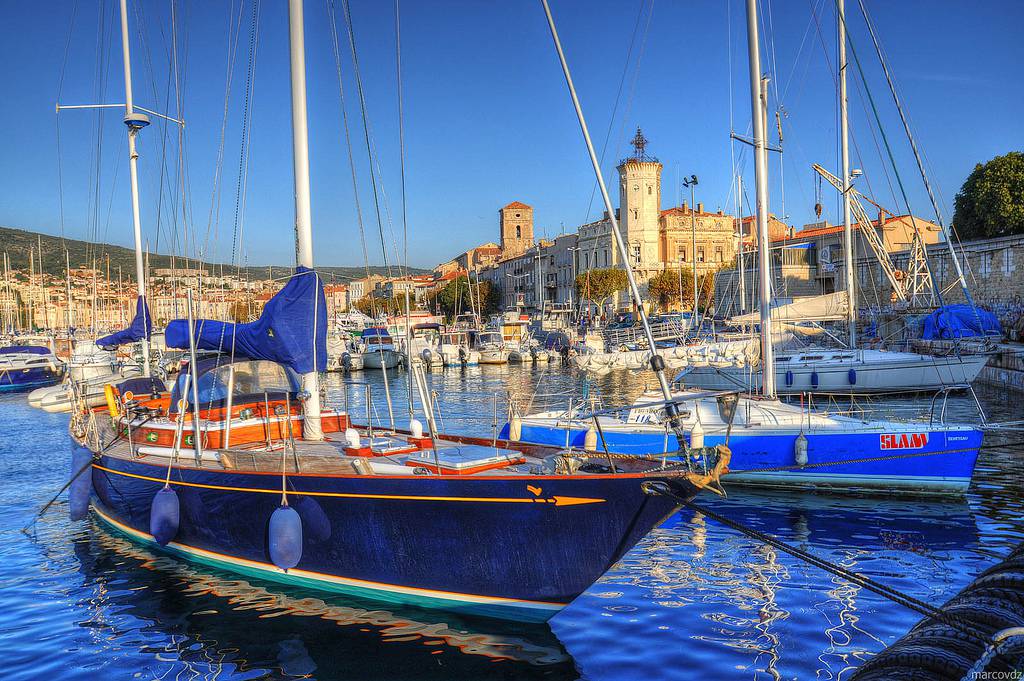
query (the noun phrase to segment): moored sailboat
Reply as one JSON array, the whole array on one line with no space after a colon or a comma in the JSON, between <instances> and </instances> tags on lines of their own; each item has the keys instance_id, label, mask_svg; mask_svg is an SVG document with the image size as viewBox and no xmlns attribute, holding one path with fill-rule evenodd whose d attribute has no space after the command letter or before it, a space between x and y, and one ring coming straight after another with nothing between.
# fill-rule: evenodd
<instances>
[{"instance_id":1,"label":"moored sailboat","mask_svg":"<svg viewBox=\"0 0 1024 681\"><path fill-rule=\"evenodd\" d=\"M289 13L298 267L286 286L266 305L260 319L247 325L175 319L166 330L168 346L188 348L191 360L170 394L153 395L122 383L111 406L90 410L77 439L92 452L92 507L103 522L131 539L195 561L274 581L390 601L523 620L545 621L568 604L676 507L716 480L729 462L726 447L692 449L685 463L666 467L656 460L617 459L477 437L438 436L422 367L416 367L418 389L430 432L379 438L349 422L346 414L320 407L319 373L326 368L326 309L321 279L313 269L306 126L303 9L301 0L289 0ZM197 348L221 352L210 360L196 361ZM653 492L650 483L672 490L676 498ZM81 485L71 495L81 503Z\"/></svg>"}]
</instances>

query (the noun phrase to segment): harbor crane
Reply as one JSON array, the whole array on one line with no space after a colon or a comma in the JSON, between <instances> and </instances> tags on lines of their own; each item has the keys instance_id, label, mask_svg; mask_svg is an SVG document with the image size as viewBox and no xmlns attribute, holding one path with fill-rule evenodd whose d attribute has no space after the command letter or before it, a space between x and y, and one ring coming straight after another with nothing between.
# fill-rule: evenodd
<instances>
[{"instance_id":1,"label":"harbor crane","mask_svg":"<svg viewBox=\"0 0 1024 681\"><path fill-rule=\"evenodd\" d=\"M923 241L912 216L909 218L913 226L914 235L912 240L906 270L898 268L891 257L863 205L862 200L869 202L884 213L892 214L851 186L845 189L850 199L850 208L864 238L873 252L894 291L895 302L915 308L935 307L935 296L931 274ZM813 170L843 194L844 190L842 181L818 164L812 164ZM845 276L854 276L853 272L848 272Z\"/></svg>"}]
</instances>

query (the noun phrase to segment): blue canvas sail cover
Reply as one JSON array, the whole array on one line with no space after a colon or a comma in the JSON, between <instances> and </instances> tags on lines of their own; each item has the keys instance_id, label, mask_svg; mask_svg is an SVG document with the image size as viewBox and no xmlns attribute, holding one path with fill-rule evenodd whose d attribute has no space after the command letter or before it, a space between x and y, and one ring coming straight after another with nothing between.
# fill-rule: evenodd
<instances>
[{"instance_id":1,"label":"blue canvas sail cover","mask_svg":"<svg viewBox=\"0 0 1024 681\"><path fill-rule=\"evenodd\" d=\"M110 350L124 344L136 342L150 337L152 329L152 322L149 310L144 296L138 296L135 315L131 323L127 328L96 340L96 345L105 350Z\"/></svg>"},{"instance_id":2,"label":"blue canvas sail cover","mask_svg":"<svg viewBox=\"0 0 1024 681\"><path fill-rule=\"evenodd\" d=\"M36 346L18 345L16 346L12 346L0 347L0 355L11 354L29 354L44 355L51 354L51 350L46 347Z\"/></svg>"},{"instance_id":3,"label":"blue canvas sail cover","mask_svg":"<svg viewBox=\"0 0 1024 681\"><path fill-rule=\"evenodd\" d=\"M994 314L988 311L965 304L941 306L927 316L924 321L922 339L948 339L994 335L1001 336L1002 332L1000 323Z\"/></svg>"},{"instance_id":4,"label":"blue canvas sail cover","mask_svg":"<svg viewBox=\"0 0 1024 681\"><path fill-rule=\"evenodd\" d=\"M259 319L250 323L234 323L209 320L194 320L194 330L197 349L232 353L237 357L274 361L289 367L300 374L325 371L327 362L326 338L327 326L326 300L320 278L313 270L300 266L282 289L267 302ZM179 319L171 321L166 328L165 337L167 346L180 349L189 349L188 321Z\"/></svg>"}]
</instances>

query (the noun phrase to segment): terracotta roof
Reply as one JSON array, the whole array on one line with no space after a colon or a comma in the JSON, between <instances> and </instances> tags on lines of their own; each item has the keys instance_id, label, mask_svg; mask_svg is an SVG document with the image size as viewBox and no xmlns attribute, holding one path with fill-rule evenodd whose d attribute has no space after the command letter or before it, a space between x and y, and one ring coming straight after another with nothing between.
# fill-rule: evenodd
<instances>
[{"instance_id":1,"label":"terracotta roof","mask_svg":"<svg viewBox=\"0 0 1024 681\"><path fill-rule=\"evenodd\" d=\"M842 233L844 228L842 225L819 228L805 228L797 232L792 236L785 236L772 239L774 241L796 240L807 238L812 238L839 233ZM888 216L883 223L883 226L895 221L901 221L909 217L908 215ZM860 230L860 225L855 223L851 225L853 230ZM876 227L880 224L877 219L871 221L871 224ZM928 222L923 220L921 222Z\"/></svg>"},{"instance_id":2,"label":"terracotta roof","mask_svg":"<svg viewBox=\"0 0 1024 681\"><path fill-rule=\"evenodd\" d=\"M514 201L504 206L503 210L504 209L512 208L527 209L531 209L531 206L519 201Z\"/></svg>"}]
</instances>

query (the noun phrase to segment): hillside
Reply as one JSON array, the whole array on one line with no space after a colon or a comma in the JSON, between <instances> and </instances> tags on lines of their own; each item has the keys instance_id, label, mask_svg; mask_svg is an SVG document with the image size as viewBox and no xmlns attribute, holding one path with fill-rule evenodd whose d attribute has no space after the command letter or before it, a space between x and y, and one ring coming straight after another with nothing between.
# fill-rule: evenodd
<instances>
[{"instance_id":1,"label":"hillside","mask_svg":"<svg viewBox=\"0 0 1024 681\"><path fill-rule=\"evenodd\" d=\"M110 272L115 274L119 265L125 277L134 279L135 266L134 251L125 247L108 244L95 244L79 240L67 239L20 229L0 227L0 251L7 251L12 269L29 269L30 249L37 249L41 238L43 271L55 276L63 276L65 269L64 247L68 250L71 268L90 267L94 260L101 269L105 269L109 255ZM341 283L364 276L367 270L361 266L330 266L318 265L317 269L328 282L335 280ZM246 273L253 279L269 278L271 266L234 267L223 265L223 274ZM220 274L222 264L202 263L175 257L175 266L179 268L186 267L203 268ZM149 254L149 269L171 268L171 256L163 254ZM386 274L385 268L371 265L370 272L376 274ZM274 266L275 276L281 276L284 270L283 266ZM410 268L410 274L420 274L428 271L418 268ZM393 269L395 275L399 273L397 269Z\"/></svg>"}]
</instances>

